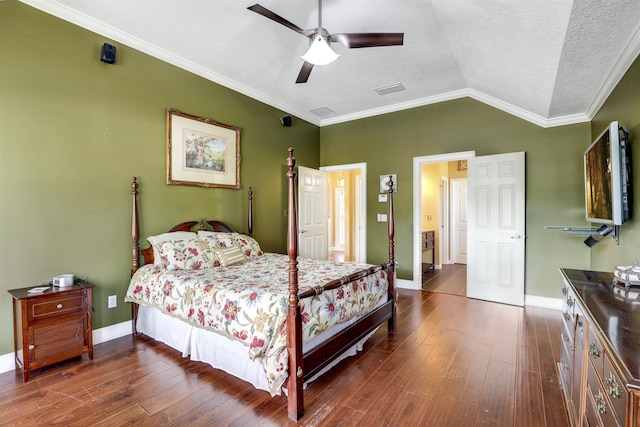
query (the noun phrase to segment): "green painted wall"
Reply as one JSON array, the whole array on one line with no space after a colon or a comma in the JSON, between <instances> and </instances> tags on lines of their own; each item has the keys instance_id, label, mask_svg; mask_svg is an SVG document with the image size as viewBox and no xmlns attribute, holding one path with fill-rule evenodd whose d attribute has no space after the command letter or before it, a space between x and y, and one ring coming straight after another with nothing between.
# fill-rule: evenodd
<instances>
[{"instance_id":1,"label":"green painted wall","mask_svg":"<svg viewBox=\"0 0 640 427\"><path fill-rule=\"evenodd\" d=\"M557 270L561 267L585 268L589 267L589 251L579 238L568 236L562 232L543 229L544 225L566 225L585 224L583 209L583 172L581 156L592 136L589 123L545 129L522 120L471 99L461 99L321 128L321 165L362 162L367 162L368 224L367 236L369 261L380 262L386 258L386 224L376 222L375 215L382 209L377 201L379 174L398 173L398 192L395 197L396 229L396 249L400 278L412 279L413 221L413 158L423 156L473 150L479 155L485 155L521 151L526 151L526 234L526 294L547 297L560 297L561 282Z\"/></svg>"},{"instance_id":2,"label":"green painted wall","mask_svg":"<svg viewBox=\"0 0 640 427\"><path fill-rule=\"evenodd\" d=\"M634 135L640 135L639 79L640 67L636 62L591 125L584 124L544 129L468 98L321 128L295 118L293 128L283 128L278 119L285 113L141 53L14 1L0 1L0 326L0 354L13 352L9 289L39 284L60 273L72 273L95 282L95 328L100 328L130 319L129 306L121 302L130 276L130 180L133 175L140 177L141 236L158 233L187 218L222 218L241 230L246 224L246 190L250 184L255 190L255 234L266 251L285 251L286 148L294 145L299 164L307 167L368 162L368 261L381 263L386 257L386 224L377 223L379 174L398 173L396 244L400 278L412 278L412 157L473 150L479 155L525 151L527 166L527 215L526 294L560 298L559 267L610 269L640 256L638 218L622 227L622 244L617 248L610 239L589 250L579 238L544 229L544 225L584 225L582 152L607 123L616 118L629 127ZM241 191L165 185L165 112L168 107L242 127ZM105 41L118 46L118 60L113 66L99 62L99 49ZM118 294L119 308L107 310L107 295ZM640 149L634 150L635 182L639 182ZM640 216L639 197L635 198L634 211Z\"/></svg>"},{"instance_id":3,"label":"green painted wall","mask_svg":"<svg viewBox=\"0 0 640 427\"><path fill-rule=\"evenodd\" d=\"M640 262L640 59L637 59L594 118L591 128L592 139L596 138L608 125L612 121L617 121L629 130L632 152L632 174L634 187L633 192L632 218L621 227L621 234L620 245L616 246L614 239L610 238L605 239L591 249L591 269L601 271L612 271L616 265L630 265L635 261Z\"/></svg>"},{"instance_id":4,"label":"green painted wall","mask_svg":"<svg viewBox=\"0 0 640 427\"><path fill-rule=\"evenodd\" d=\"M141 236L159 233L188 218L224 219L240 230L246 230L247 188L253 185L255 194L255 234L265 250L280 252L286 251L286 168L287 148L294 145L299 165L319 167L319 127L295 118L291 128L282 127L279 120L285 113L151 57L14 1L0 1L0 326L0 354L13 352L11 301L7 289L36 285L49 280L56 274L71 273L94 282L95 329L130 319L130 306L122 302L128 283L131 260L130 223L131 200L130 185L132 176L139 176ZM165 185L165 114L168 107L241 127L241 191ZM100 47L105 41L117 45L117 62L112 66L99 61ZM117 309L107 309L107 296L117 294L119 303Z\"/></svg>"}]
</instances>

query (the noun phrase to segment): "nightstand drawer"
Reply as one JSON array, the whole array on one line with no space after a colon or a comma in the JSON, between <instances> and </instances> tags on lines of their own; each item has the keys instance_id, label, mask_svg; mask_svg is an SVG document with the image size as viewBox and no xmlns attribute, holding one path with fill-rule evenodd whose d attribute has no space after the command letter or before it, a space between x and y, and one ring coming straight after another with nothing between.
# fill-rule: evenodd
<instances>
[{"instance_id":1,"label":"nightstand drawer","mask_svg":"<svg viewBox=\"0 0 640 427\"><path fill-rule=\"evenodd\" d=\"M68 314L81 311L85 309L85 299L83 293L80 291L71 293L67 293L63 296L59 295L53 295L49 298L43 298L36 300L27 302L27 320L30 321L36 320L53 316L58 316L64 314Z\"/></svg>"}]
</instances>

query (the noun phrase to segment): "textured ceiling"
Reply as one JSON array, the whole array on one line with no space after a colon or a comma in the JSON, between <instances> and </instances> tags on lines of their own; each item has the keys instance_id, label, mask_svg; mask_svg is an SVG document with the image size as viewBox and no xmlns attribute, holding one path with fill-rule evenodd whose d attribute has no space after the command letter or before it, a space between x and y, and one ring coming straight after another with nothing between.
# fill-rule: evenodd
<instances>
[{"instance_id":1,"label":"textured ceiling","mask_svg":"<svg viewBox=\"0 0 640 427\"><path fill-rule=\"evenodd\" d=\"M404 46L349 49L334 43L331 47L341 55L333 64L314 67L307 84L295 84L308 43L305 37L247 9L255 0L21 0L27 4L204 77L313 123L322 126L462 97L471 97L544 127L589 121L640 52L640 0L323 0L323 26L331 33L366 32L404 32ZM260 0L259 4L304 29L317 27L317 0ZM402 82L406 90L380 96L374 89ZM331 112L321 115L312 112L318 109Z\"/></svg>"}]
</instances>

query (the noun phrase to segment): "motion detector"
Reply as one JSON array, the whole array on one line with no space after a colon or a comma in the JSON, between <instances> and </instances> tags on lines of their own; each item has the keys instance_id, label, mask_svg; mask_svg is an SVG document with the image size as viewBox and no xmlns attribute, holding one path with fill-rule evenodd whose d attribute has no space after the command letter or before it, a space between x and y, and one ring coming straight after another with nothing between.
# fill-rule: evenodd
<instances>
[{"instance_id":1,"label":"motion detector","mask_svg":"<svg viewBox=\"0 0 640 427\"><path fill-rule=\"evenodd\" d=\"M292 123L292 117L288 115L286 116L285 116L280 119L283 126L287 127L291 127Z\"/></svg>"}]
</instances>

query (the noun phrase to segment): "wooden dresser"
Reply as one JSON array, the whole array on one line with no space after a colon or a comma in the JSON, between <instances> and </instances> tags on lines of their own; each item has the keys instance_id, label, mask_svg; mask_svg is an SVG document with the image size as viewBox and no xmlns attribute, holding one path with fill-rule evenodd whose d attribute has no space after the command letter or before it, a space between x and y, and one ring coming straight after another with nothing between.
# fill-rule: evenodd
<instances>
[{"instance_id":1,"label":"wooden dresser","mask_svg":"<svg viewBox=\"0 0 640 427\"><path fill-rule=\"evenodd\" d=\"M640 289L627 289L612 284L613 274L609 273L567 269L560 269L563 279L563 327L560 360L558 367L561 385L567 405L572 426L640 426L640 295Z\"/></svg>"},{"instance_id":2,"label":"wooden dresser","mask_svg":"<svg viewBox=\"0 0 640 427\"><path fill-rule=\"evenodd\" d=\"M425 230L421 233L422 267L423 272L433 271L435 267L435 256L434 252L435 248L435 230Z\"/></svg>"},{"instance_id":3,"label":"wooden dresser","mask_svg":"<svg viewBox=\"0 0 640 427\"><path fill-rule=\"evenodd\" d=\"M28 292L32 287L7 291L13 296L14 337L16 369L22 369L24 382L29 381L30 371L87 353L93 359L92 322L92 284L77 279L73 286L65 288L52 287L44 293L34 294Z\"/></svg>"}]
</instances>

